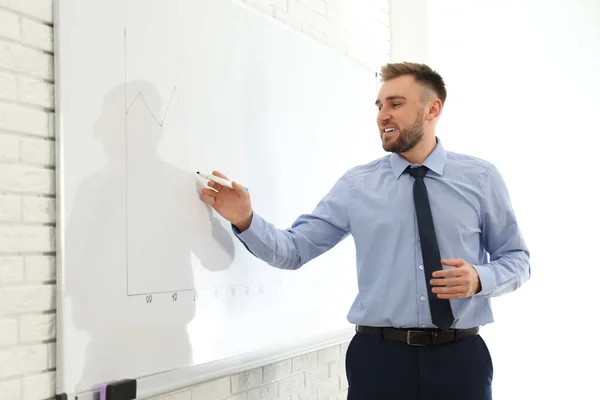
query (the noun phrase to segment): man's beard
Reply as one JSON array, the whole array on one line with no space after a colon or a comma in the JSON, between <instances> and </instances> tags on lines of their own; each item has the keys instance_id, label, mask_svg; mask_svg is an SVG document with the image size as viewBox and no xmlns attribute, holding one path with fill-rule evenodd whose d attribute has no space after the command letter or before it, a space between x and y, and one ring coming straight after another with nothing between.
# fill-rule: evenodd
<instances>
[{"instance_id":1,"label":"man's beard","mask_svg":"<svg viewBox=\"0 0 600 400\"><path fill-rule=\"evenodd\" d=\"M424 135L423 123L422 119L424 114L422 109L418 114L414 124L408 128L402 129L398 129L398 137L393 143L384 143L383 147L385 151L391 152L399 154L404 153L410 150L420 142Z\"/></svg>"}]
</instances>

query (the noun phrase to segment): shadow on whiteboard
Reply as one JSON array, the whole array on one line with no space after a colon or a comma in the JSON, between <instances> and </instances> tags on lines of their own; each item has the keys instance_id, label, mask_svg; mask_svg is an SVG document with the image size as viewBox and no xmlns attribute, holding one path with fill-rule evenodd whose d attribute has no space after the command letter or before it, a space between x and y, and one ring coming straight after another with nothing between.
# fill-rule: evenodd
<instances>
[{"instance_id":1,"label":"shadow on whiteboard","mask_svg":"<svg viewBox=\"0 0 600 400\"><path fill-rule=\"evenodd\" d=\"M140 374L154 372L157 359L166 370L192 364L193 354L187 327L196 314L196 303L190 300L175 302L167 295L158 297L156 293L194 290L195 268L212 274L225 271L231 266L234 256L233 240L226 227L207 206L198 199L196 179L190 170L165 160L181 159L185 149L177 135L179 128L176 104L166 107L156 88L148 82L129 83L113 89L103 100L101 114L94 123L94 137L102 144L105 161L87 160L98 169L81 180L74 196L72 211L68 216L65 232L67 247L63 287L66 298L64 311L78 331L65 332L66 340L86 341L85 351L78 355L78 362L69 364L71 376L79 376L74 390L86 389L102 382L120 378L132 370ZM78 157L86 158L85 148L68 150L81 153ZM148 307L140 307L144 302L151 303ZM103 356L109 349L112 357ZM157 149L161 141L162 155Z\"/></svg>"},{"instance_id":2,"label":"shadow on whiteboard","mask_svg":"<svg viewBox=\"0 0 600 400\"><path fill-rule=\"evenodd\" d=\"M195 285L191 266L211 272L224 271L231 266L234 258L234 245L230 230L211 208L199 200L197 191L201 188L196 179L189 157L179 102L176 89L172 90L168 101L163 101L154 85L148 82L127 82L128 111L126 117L127 235L128 251L129 293L141 294L155 292L191 290L204 285ZM197 149L194 158L201 158L206 149ZM205 281L211 281L211 277L207 276Z\"/></svg>"}]
</instances>

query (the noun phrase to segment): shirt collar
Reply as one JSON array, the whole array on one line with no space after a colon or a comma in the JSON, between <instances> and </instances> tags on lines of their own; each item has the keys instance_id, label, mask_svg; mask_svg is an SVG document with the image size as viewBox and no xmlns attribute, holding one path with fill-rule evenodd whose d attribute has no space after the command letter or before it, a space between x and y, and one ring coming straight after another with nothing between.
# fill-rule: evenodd
<instances>
[{"instance_id":1,"label":"shirt collar","mask_svg":"<svg viewBox=\"0 0 600 400\"><path fill-rule=\"evenodd\" d=\"M422 165L425 166L433 172L441 176L443 174L446 158L446 153L441 143L440 139L436 136L436 145L433 150L425 160ZM418 165L409 163L405 158L395 153L390 153L390 159L391 167L397 179L408 167L412 165L418 166Z\"/></svg>"}]
</instances>

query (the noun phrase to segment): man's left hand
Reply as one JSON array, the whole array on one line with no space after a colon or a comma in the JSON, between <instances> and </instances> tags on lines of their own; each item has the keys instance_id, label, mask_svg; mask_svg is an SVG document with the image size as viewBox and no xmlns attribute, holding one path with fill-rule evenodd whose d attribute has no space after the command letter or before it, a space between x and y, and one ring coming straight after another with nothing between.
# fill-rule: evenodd
<instances>
[{"instance_id":1,"label":"man's left hand","mask_svg":"<svg viewBox=\"0 0 600 400\"><path fill-rule=\"evenodd\" d=\"M438 298L444 299L463 298L472 296L481 290L481 285L478 273L472 265L459 258L441 260L443 265L455 267L453 268L433 272L433 279L431 281L432 291L437 294Z\"/></svg>"}]
</instances>

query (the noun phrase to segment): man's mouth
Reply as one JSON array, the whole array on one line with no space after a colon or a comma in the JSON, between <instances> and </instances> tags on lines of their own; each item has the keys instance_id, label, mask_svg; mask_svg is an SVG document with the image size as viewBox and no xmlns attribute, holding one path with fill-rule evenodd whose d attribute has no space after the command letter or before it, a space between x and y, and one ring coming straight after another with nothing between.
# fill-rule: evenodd
<instances>
[{"instance_id":1,"label":"man's mouth","mask_svg":"<svg viewBox=\"0 0 600 400\"><path fill-rule=\"evenodd\" d=\"M390 127L388 128L384 128L382 131L382 137L385 138L389 137L394 134L399 129L396 127Z\"/></svg>"}]
</instances>

